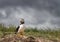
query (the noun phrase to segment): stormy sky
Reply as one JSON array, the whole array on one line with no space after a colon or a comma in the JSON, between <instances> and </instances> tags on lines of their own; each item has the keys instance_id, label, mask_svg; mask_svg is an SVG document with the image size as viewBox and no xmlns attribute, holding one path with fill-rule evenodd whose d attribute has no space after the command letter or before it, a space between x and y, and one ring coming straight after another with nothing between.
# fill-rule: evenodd
<instances>
[{"instance_id":1,"label":"stormy sky","mask_svg":"<svg viewBox=\"0 0 60 42\"><path fill-rule=\"evenodd\" d=\"M47 28L47 27L51 28L55 28L56 26L56 28L60 27L60 0L0 0L0 23L6 24L7 25L11 24L15 25L19 25L19 20L20 18L24 18L25 20L25 24L28 26L30 26L42 28Z\"/></svg>"}]
</instances>

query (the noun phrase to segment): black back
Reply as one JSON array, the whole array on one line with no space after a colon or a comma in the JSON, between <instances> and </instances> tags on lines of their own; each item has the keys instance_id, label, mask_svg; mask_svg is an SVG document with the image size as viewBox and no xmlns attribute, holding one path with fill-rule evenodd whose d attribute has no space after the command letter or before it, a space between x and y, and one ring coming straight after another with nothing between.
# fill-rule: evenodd
<instances>
[{"instance_id":1,"label":"black back","mask_svg":"<svg viewBox=\"0 0 60 42\"><path fill-rule=\"evenodd\" d=\"M15 35L18 31L20 26L18 26L15 31Z\"/></svg>"}]
</instances>

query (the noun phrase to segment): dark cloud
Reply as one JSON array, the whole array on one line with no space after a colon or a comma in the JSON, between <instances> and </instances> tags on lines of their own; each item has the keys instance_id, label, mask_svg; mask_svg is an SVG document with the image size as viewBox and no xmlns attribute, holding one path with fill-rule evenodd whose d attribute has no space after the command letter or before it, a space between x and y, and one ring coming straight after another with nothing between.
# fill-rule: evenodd
<instances>
[{"instance_id":1,"label":"dark cloud","mask_svg":"<svg viewBox=\"0 0 60 42\"><path fill-rule=\"evenodd\" d=\"M60 18L60 0L0 0L0 5L1 9L2 7L15 6L20 6L24 7L27 6L35 8L40 10L43 9L47 10L52 13L53 13L53 16L59 16Z\"/></svg>"},{"instance_id":2,"label":"dark cloud","mask_svg":"<svg viewBox=\"0 0 60 42\"><path fill-rule=\"evenodd\" d=\"M39 27L40 23L42 25L46 25L50 24L51 26L54 25L59 25L60 27L60 0L0 0L0 21L1 19L0 23L1 22L9 24L11 23L16 24L20 24L18 23L17 23L21 17L25 19L27 24L29 24L32 25L30 24L34 25L38 25ZM17 20L16 21L16 19L17 19Z\"/></svg>"},{"instance_id":3,"label":"dark cloud","mask_svg":"<svg viewBox=\"0 0 60 42\"><path fill-rule=\"evenodd\" d=\"M38 1L36 0L0 0L0 5L1 7L10 6L32 6L32 4L34 4Z\"/></svg>"}]
</instances>

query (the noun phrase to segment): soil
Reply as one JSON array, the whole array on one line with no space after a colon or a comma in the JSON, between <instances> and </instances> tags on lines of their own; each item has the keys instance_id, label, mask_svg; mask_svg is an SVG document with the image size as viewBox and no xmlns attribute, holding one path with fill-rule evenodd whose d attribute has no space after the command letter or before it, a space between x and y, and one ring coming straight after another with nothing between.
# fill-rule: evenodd
<instances>
[{"instance_id":1,"label":"soil","mask_svg":"<svg viewBox=\"0 0 60 42\"><path fill-rule=\"evenodd\" d=\"M22 38L16 36L16 34L11 34L9 35L5 35L5 36L0 38L0 42L57 42L59 41L50 40L46 38L40 37L36 37L28 36L30 37L25 36Z\"/></svg>"}]
</instances>

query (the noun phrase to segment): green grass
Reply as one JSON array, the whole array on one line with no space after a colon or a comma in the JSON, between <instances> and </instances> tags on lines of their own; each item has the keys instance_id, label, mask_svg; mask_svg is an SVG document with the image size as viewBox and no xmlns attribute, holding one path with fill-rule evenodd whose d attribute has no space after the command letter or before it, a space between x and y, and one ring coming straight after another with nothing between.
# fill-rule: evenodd
<instances>
[{"instance_id":1,"label":"green grass","mask_svg":"<svg viewBox=\"0 0 60 42\"><path fill-rule=\"evenodd\" d=\"M60 28L57 30L45 29L47 30L40 29L38 30L35 28L36 29L30 28L26 29L25 30L25 35L28 36L33 36L38 37L42 37L50 39L60 39ZM8 27L10 28L5 27L4 25L0 24L0 37L3 35L7 34L11 34L11 32L14 33L16 29L16 26L11 25L11 26ZM6 34L6 32L7 32L7 33Z\"/></svg>"},{"instance_id":2,"label":"green grass","mask_svg":"<svg viewBox=\"0 0 60 42\"><path fill-rule=\"evenodd\" d=\"M30 28L32 29L26 29L25 31L25 35L29 36L40 37L46 38L52 40L59 40L60 38L60 30L53 30L49 29L47 30L39 29L41 30L34 29Z\"/></svg>"},{"instance_id":3,"label":"green grass","mask_svg":"<svg viewBox=\"0 0 60 42\"><path fill-rule=\"evenodd\" d=\"M43 36L47 37L50 36L48 37L52 36L55 37L59 37L60 33L60 31L58 30L53 30L49 29L47 30L39 29L41 30L33 29L27 29L25 30L26 34L37 36Z\"/></svg>"}]
</instances>

